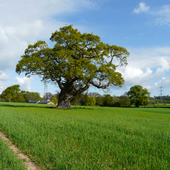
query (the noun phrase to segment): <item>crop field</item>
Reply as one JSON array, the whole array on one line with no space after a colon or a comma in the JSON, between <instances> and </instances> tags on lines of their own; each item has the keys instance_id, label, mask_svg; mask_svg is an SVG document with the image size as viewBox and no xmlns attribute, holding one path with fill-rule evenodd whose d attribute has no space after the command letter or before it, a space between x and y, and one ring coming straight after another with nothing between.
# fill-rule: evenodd
<instances>
[{"instance_id":1,"label":"crop field","mask_svg":"<svg viewBox=\"0 0 170 170\"><path fill-rule=\"evenodd\" d=\"M5 145L1 139L0 140L0 169L3 170L26 170L26 169L21 160L18 160L14 154L8 147L6 144Z\"/></svg>"},{"instance_id":2,"label":"crop field","mask_svg":"<svg viewBox=\"0 0 170 170\"><path fill-rule=\"evenodd\" d=\"M52 108L53 106L46 105L7 103L0 103L0 130L4 133L25 153L30 156L31 159L44 170L56 170L73 169L77 170L90 169L107 170L111 169L122 170L170 170L170 108L126 108L92 107L78 106L71 109L63 110L57 110Z\"/></svg>"}]
</instances>

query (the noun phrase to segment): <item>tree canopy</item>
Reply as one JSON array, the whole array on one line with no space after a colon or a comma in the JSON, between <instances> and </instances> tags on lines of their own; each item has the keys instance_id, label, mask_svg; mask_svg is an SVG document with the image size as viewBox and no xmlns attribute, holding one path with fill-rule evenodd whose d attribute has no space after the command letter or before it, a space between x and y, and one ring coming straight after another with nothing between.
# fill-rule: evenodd
<instances>
[{"instance_id":1,"label":"tree canopy","mask_svg":"<svg viewBox=\"0 0 170 170\"><path fill-rule=\"evenodd\" d=\"M39 100L43 99L41 98L39 93L37 92L21 91L20 86L21 85L16 84L18 85L13 85L8 87L2 92L1 97L3 101L12 102L28 102L28 100Z\"/></svg>"},{"instance_id":2,"label":"tree canopy","mask_svg":"<svg viewBox=\"0 0 170 170\"><path fill-rule=\"evenodd\" d=\"M130 105L130 98L129 97L125 95L121 95L120 98L120 105L123 107L129 107Z\"/></svg>"},{"instance_id":3,"label":"tree canopy","mask_svg":"<svg viewBox=\"0 0 170 170\"><path fill-rule=\"evenodd\" d=\"M70 102L74 96L79 94L87 90L91 85L100 88L104 89L111 85L117 86L121 87L124 82L124 80L121 74L115 70L119 66L127 65L127 57L129 56L129 52L125 48L114 45L105 44L100 41L100 37L91 33L82 33L72 27L72 25L68 25L70 26L61 27L59 31L55 31L51 36L50 40L55 43L51 49L45 41L39 41L34 44L28 46L28 47L25 51L24 55L21 56L21 59L16 66L16 71L19 75L21 72L25 72L25 75L29 77L32 75L38 75L42 77L42 81L50 81L58 84L58 85L61 90L59 96L59 100L57 108L62 109L70 107ZM119 59L119 64L113 64L114 59Z\"/></svg>"},{"instance_id":4,"label":"tree canopy","mask_svg":"<svg viewBox=\"0 0 170 170\"><path fill-rule=\"evenodd\" d=\"M18 85L15 85L8 87L2 92L1 96L4 100L9 102L14 101L18 100L17 99L17 95L19 94L20 90L20 86Z\"/></svg>"},{"instance_id":5,"label":"tree canopy","mask_svg":"<svg viewBox=\"0 0 170 170\"><path fill-rule=\"evenodd\" d=\"M130 88L130 89L127 94L129 97L131 101L131 104L135 104L136 107L139 107L139 105L146 105L148 102L150 95L150 94L147 89L142 87L143 86L137 85L133 86Z\"/></svg>"}]
</instances>

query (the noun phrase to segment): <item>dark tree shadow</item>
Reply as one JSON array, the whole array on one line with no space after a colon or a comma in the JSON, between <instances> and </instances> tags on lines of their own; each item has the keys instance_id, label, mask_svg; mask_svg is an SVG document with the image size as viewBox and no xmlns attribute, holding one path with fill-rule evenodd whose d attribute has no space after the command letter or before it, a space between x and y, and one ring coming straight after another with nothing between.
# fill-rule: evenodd
<instances>
[{"instance_id":1,"label":"dark tree shadow","mask_svg":"<svg viewBox=\"0 0 170 170\"><path fill-rule=\"evenodd\" d=\"M28 103L28 106L26 102L24 106L24 104L11 104L13 103L9 104L4 104L0 103L0 107L30 107L43 108L53 108L54 106L55 105L50 106L38 105L34 104L36 105L29 105Z\"/></svg>"},{"instance_id":2,"label":"dark tree shadow","mask_svg":"<svg viewBox=\"0 0 170 170\"><path fill-rule=\"evenodd\" d=\"M1 102L0 105L0 107L13 107L18 108L16 107L20 108L18 107L22 108L21 107L25 108L23 107L28 108L28 107L31 108L41 108L52 109L56 109L57 111L56 106L58 105L51 105L37 104L33 104L25 103L21 104L17 103L8 103L10 104ZM64 109L66 110L79 109L94 110L94 108L87 107L81 106L73 106L70 108Z\"/></svg>"}]
</instances>

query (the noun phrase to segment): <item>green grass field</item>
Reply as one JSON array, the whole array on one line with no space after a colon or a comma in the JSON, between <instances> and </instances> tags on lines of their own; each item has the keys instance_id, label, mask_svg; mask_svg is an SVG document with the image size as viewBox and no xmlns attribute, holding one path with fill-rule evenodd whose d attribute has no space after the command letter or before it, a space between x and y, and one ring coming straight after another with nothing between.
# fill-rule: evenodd
<instances>
[{"instance_id":1,"label":"green grass field","mask_svg":"<svg viewBox=\"0 0 170 170\"><path fill-rule=\"evenodd\" d=\"M136 170L140 169L153 170L170 170L170 108L126 108L92 107L73 107L72 109L62 110L57 110L48 105L25 104L9 103L0 103L0 130L4 132L15 144L27 154L43 169L51 169L55 170L70 169L77 169L81 170L86 169L117 169Z\"/></svg>"},{"instance_id":2,"label":"green grass field","mask_svg":"<svg viewBox=\"0 0 170 170\"><path fill-rule=\"evenodd\" d=\"M0 138L0 169L3 170L26 170L26 169L21 160L18 160L14 154L2 140Z\"/></svg>"}]
</instances>

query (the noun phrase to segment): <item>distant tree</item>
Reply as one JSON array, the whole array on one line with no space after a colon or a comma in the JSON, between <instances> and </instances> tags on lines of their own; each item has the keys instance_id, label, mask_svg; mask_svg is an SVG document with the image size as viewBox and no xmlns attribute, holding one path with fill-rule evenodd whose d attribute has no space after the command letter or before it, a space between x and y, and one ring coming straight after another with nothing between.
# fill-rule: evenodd
<instances>
[{"instance_id":1,"label":"distant tree","mask_svg":"<svg viewBox=\"0 0 170 170\"><path fill-rule=\"evenodd\" d=\"M108 94L106 94L105 96L104 94L103 105L104 106L115 106L117 105L113 105L117 102L118 102L118 100L115 96L113 97Z\"/></svg>"},{"instance_id":2,"label":"distant tree","mask_svg":"<svg viewBox=\"0 0 170 170\"><path fill-rule=\"evenodd\" d=\"M30 100L34 100L35 99L31 92L28 92L25 97L26 101L28 102Z\"/></svg>"},{"instance_id":3,"label":"distant tree","mask_svg":"<svg viewBox=\"0 0 170 170\"><path fill-rule=\"evenodd\" d=\"M167 104L167 100L164 100L163 103L165 106Z\"/></svg>"},{"instance_id":4,"label":"distant tree","mask_svg":"<svg viewBox=\"0 0 170 170\"><path fill-rule=\"evenodd\" d=\"M113 107L121 107L120 100L121 99L117 99L115 103L113 103Z\"/></svg>"},{"instance_id":5,"label":"distant tree","mask_svg":"<svg viewBox=\"0 0 170 170\"><path fill-rule=\"evenodd\" d=\"M20 93L23 95L24 99L26 99L26 95L30 92L28 91L24 91L22 89Z\"/></svg>"},{"instance_id":6,"label":"distant tree","mask_svg":"<svg viewBox=\"0 0 170 170\"><path fill-rule=\"evenodd\" d=\"M92 96L88 96L86 99L85 105L88 106L95 106L96 102L95 97Z\"/></svg>"},{"instance_id":7,"label":"distant tree","mask_svg":"<svg viewBox=\"0 0 170 170\"><path fill-rule=\"evenodd\" d=\"M4 100L9 102L13 101L13 102L17 101L17 96L20 92L21 91L19 87L21 86L17 85L14 85L9 87L8 87L3 91L1 95L2 99L4 99Z\"/></svg>"},{"instance_id":8,"label":"distant tree","mask_svg":"<svg viewBox=\"0 0 170 170\"><path fill-rule=\"evenodd\" d=\"M79 93L81 94L76 94L78 95L74 96L71 102L72 105L85 105L85 94L83 93Z\"/></svg>"},{"instance_id":9,"label":"distant tree","mask_svg":"<svg viewBox=\"0 0 170 170\"><path fill-rule=\"evenodd\" d=\"M72 101L71 103L74 105L81 105L90 106L94 106L96 103L95 97L94 96L90 96L94 94L95 93L90 93L90 95L87 91L86 93L82 93L75 96Z\"/></svg>"},{"instance_id":10,"label":"distant tree","mask_svg":"<svg viewBox=\"0 0 170 170\"><path fill-rule=\"evenodd\" d=\"M146 88L143 88L143 87L139 85L136 85L131 87L129 92L127 94L129 97L131 101L131 104L135 104L136 107L139 107L139 105L146 105L148 102L150 95L150 94Z\"/></svg>"},{"instance_id":11,"label":"distant tree","mask_svg":"<svg viewBox=\"0 0 170 170\"><path fill-rule=\"evenodd\" d=\"M51 99L51 101L55 104L59 103L58 102L58 101L57 97L54 97L54 95Z\"/></svg>"},{"instance_id":12,"label":"distant tree","mask_svg":"<svg viewBox=\"0 0 170 170\"><path fill-rule=\"evenodd\" d=\"M123 95L121 96L120 97L120 105L123 107L129 107L130 105L130 98L128 96L124 95Z\"/></svg>"},{"instance_id":13,"label":"distant tree","mask_svg":"<svg viewBox=\"0 0 170 170\"><path fill-rule=\"evenodd\" d=\"M99 97L95 97L96 101L96 105L99 106L103 106L104 98L103 96L97 96Z\"/></svg>"},{"instance_id":14,"label":"distant tree","mask_svg":"<svg viewBox=\"0 0 170 170\"><path fill-rule=\"evenodd\" d=\"M27 92L27 94L25 95L25 99L28 103L29 100L39 100L43 99L41 98L39 93L37 92Z\"/></svg>"},{"instance_id":15,"label":"distant tree","mask_svg":"<svg viewBox=\"0 0 170 170\"><path fill-rule=\"evenodd\" d=\"M112 97L109 95L105 95L104 97L103 106L112 106L113 104Z\"/></svg>"},{"instance_id":16,"label":"distant tree","mask_svg":"<svg viewBox=\"0 0 170 170\"><path fill-rule=\"evenodd\" d=\"M166 96L162 96L163 99L165 100L169 100L170 102L170 96L168 95ZM161 97L160 96L155 96L155 99L157 99L161 100Z\"/></svg>"},{"instance_id":17,"label":"distant tree","mask_svg":"<svg viewBox=\"0 0 170 170\"><path fill-rule=\"evenodd\" d=\"M85 92L91 85L97 88L104 89L111 85L120 87L124 84L124 80L121 73L117 71L117 67L120 66L127 65L127 57L129 56L129 52L125 48L114 45L105 44L101 42L100 37L91 33L82 33L72 27L72 24L61 28L53 33L50 39L53 42L55 42L54 46L50 48L45 41L39 41L35 44L29 45L21 59L16 66L16 72L19 74L24 71L26 76L36 75L40 75L42 77L42 81L50 80L58 85L60 89L59 100L58 104L56 108L63 109L71 107L70 103L74 96L81 93ZM114 59L118 59L120 61L119 64L113 63Z\"/></svg>"},{"instance_id":18,"label":"distant tree","mask_svg":"<svg viewBox=\"0 0 170 170\"><path fill-rule=\"evenodd\" d=\"M46 92L48 93L44 93L46 94L42 97L45 99L51 99L53 96L54 95L50 92Z\"/></svg>"},{"instance_id":19,"label":"distant tree","mask_svg":"<svg viewBox=\"0 0 170 170\"><path fill-rule=\"evenodd\" d=\"M12 95L9 93L7 94L4 96L3 96L5 101L11 102L12 100Z\"/></svg>"},{"instance_id":20,"label":"distant tree","mask_svg":"<svg viewBox=\"0 0 170 170\"><path fill-rule=\"evenodd\" d=\"M16 98L17 103L18 102L20 102L24 103L25 101L24 95L21 93L19 93Z\"/></svg>"}]
</instances>

